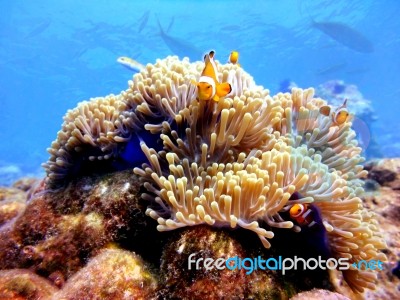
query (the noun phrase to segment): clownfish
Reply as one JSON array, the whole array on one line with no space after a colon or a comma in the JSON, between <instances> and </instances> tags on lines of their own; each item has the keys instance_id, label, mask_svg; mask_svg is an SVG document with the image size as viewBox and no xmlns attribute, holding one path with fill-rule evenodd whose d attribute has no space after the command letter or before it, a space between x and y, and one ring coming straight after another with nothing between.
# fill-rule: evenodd
<instances>
[{"instance_id":1,"label":"clownfish","mask_svg":"<svg viewBox=\"0 0 400 300\"><path fill-rule=\"evenodd\" d=\"M217 79L217 69L214 61L214 57L215 51L211 51L204 56L205 66L200 77L198 82L192 82L197 86L198 92L198 100L210 100L219 101L220 97L223 97L230 93L232 89L230 84L226 82L221 84Z\"/></svg>"},{"instance_id":2,"label":"clownfish","mask_svg":"<svg viewBox=\"0 0 400 300\"><path fill-rule=\"evenodd\" d=\"M123 56L117 59L117 62L121 64L131 70L138 73L139 72L145 68L145 66L136 61L131 58Z\"/></svg>"},{"instance_id":3,"label":"clownfish","mask_svg":"<svg viewBox=\"0 0 400 300\"><path fill-rule=\"evenodd\" d=\"M229 61L230 63L238 65L240 68L240 64L238 62L239 56L239 52L235 51L232 51L229 56Z\"/></svg>"},{"instance_id":4,"label":"clownfish","mask_svg":"<svg viewBox=\"0 0 400 300\"><path fill-rule=\"evenodd\" d=\"M331 112L331 107L327 105L320 108L320 113L326 116L331 116L332 120L332 122L336 125L340 125L346 122L349 116L349 113L347 109L347 99L345 99L343 105L342 105L335 110L336 111Z\"/></svg>"},{"instance_id":5,"label":"clownfish","mask_svg":"<svg viewBox=\"0 0 400 300\"><path fill-rule=\"evenodd\" d=\"M300 233L295 235L293 242L301 243L303 249L307 251L307 255L312 255L309 257L315 257L319 256L327 258L332 257L327 231L323 222L321 212L317 205L304 203L297 203L292 205L289 211L289 216L297 226L301 228Z\"/></svg>"},{"instance_id":6,"label":"clownfish","mask_svg":"<svg viewBox=\"0 0 400 300\"><path fill-rule=\"evenodd\" d=\"M289 212L291 219L292 219L300 226L306 226L310 227L314 226L317 222L314 220L313 211L309 205L307 204L295 204L290 208Z\"/></svg>"}]
</instances>

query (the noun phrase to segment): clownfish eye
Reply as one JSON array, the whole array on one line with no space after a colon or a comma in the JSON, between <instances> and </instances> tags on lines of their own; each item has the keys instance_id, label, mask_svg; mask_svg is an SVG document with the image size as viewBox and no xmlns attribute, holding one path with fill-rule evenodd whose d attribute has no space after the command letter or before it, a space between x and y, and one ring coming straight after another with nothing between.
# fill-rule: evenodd
<instances>
[{"instance_id":1,"label":"clownfish eye","mask_svg":"<svg viewBox=\"0 0 400 300\"><path fill-rule=\"evenodd\" d=\"M211 85L209 85L208 84L207 89L210 89L211 87Z\"/></svg>"}]
</instances>

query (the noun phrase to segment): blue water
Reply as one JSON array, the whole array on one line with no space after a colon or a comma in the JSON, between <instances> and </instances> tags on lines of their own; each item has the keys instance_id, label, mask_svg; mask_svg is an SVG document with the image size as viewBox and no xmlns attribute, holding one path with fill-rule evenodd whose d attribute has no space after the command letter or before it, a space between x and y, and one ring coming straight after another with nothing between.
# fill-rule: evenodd
<instances>
[{"instance_id":1,"label":"blue water","mask_svg":"<svg viewBox=\"0 0 400 300\"><path fill-rule=\"evenodd\" d=\"M395 0L373 0L297 1L291 0L271 1L134 1L124 0L112 1L96 0L84 1L62 0L12 1L0 0L1 15L0 20L0 167L14 165L23 173L40 173L40 164L48 159L46 148L50 146L62 124L62 118L67 109L75 107L78 102L97 96L118 93L126 88L132 72L117 63L116 58L120 56L129 56L145 64L174 53L162 38L157 23L157 18L169 35L183 40L201 51L216 50L218 60L224 61L231 50L235 49L240 52L240 63L256 80L274 93L278 91L279 83L285 79L293 80L301 87L316 86L330 79L341 79L350 84L355 84L367 99L371 100L378 119L374 124L372 132L384 157L400 156L399 108L400 104L400 18L400 2ZM311 26L312 19L318 22L341 22L360 32L374 44L374 51L370 53L360 53L332 39L326 34Z\"/></svg>"}]
</instances>

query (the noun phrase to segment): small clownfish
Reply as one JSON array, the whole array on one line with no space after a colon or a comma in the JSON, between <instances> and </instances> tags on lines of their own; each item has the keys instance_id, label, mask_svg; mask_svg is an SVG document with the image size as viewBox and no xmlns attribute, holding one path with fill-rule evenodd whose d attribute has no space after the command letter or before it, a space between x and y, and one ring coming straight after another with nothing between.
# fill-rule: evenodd
<instances>
[{"instance_id":1,"label":"small clownfish","mask_svg":"<svg viewBox=\"0 0 400 300\"><path fill-rule=\"evenodd\" d=\"M240 67L240 64L238 62L239 56L239 52L235 51L232 51L229 56L229 62L233 64L235 64Z\"/></svg>"},{"instance_id":2,"label":"small clownfish","mask_svg":"<svg viewBox=\"0 0 400 300\"><path fill-rule=\"evenodd\" d=\"M342 105L335 110L336 111L331 112L331 107L327 105L320 108L320 113L326 116L331 116L332 120L332 122L336 125L340 125L346 122L348 118L349 114L348 110L347 109L347 99L345 99L343 105Z\"/></svg>"},{"instance_id":3,"label":"small clownfish","mask_svg":"<svg viewBox=\"0 0 400 300\"><path fill-rule=\"evenodd\" d=\"M117 59L117 62L128 68L128 69L138 73L139 72L145 68L145 66L136 61L131 58L123 56Z\"/></svg>"},{"instance_id":4,"label":"small clownfish","mask_svg":"<svg viewBox=\"0 0 400 300\"><path fill-rule=\"evenodd\" d=\"M295 204L290 208L289 213L291 218L300 226L306 226L311 227L318 223L314 220L313 211L308 204Z\"/></svg>"},{"instance_id":5,"label":"small clownfish","mask_svg":"<svg viewBox=\"0 0 400 300\"><path fill-rule=\"evenodd\" d=\"M211 51L204 56L205 66L199 79L199 82L192 82L197 86L198 90L198 100L213 100L217 102L219 101L220 97L223 97L230 93L232 89L230 84L226 82L224 83L219 83L217 79L217 69L214 61L214 57L215 51Z\"/></svg>"}]
</instances>

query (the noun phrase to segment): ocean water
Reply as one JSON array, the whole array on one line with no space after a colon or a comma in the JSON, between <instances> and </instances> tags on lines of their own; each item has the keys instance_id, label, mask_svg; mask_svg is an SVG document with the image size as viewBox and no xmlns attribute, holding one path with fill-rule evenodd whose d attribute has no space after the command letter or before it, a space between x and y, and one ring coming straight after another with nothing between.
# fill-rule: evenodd
<instances>
[{"instance_id":1,"label":"ocean water","mask_svg":"<svg viewBox=\"0 0 400 300\"><path fill-rule=\"evenodd\" d=\"M40 164L49 158L46 149L56 137L66 111L76 106L78 102L94 97L117 93L127 88L127 82L134 74L115 61L120 56L128 56L144 64L175 54L181 56L185 53L193 60L202 60L202 53L215 49L219 61L224 62L232 49L240 51L240 64L254 77L256 82L277 93L283 80L292 80L301 88L315 87L329 80L343 80L348 84L355 84L366 99L370 100L376 121L367 125L377 149L371 157L400 157L399 109L400 105L400 2L395 0L328 0L234 1L138 1L120 0L116 1L94 0L83 1L67 0L8 1L0 0L0 112L0 185L17 176L43 173ZM159 21L166 35L160 35Z\"/></svg>"}]
</instances>

